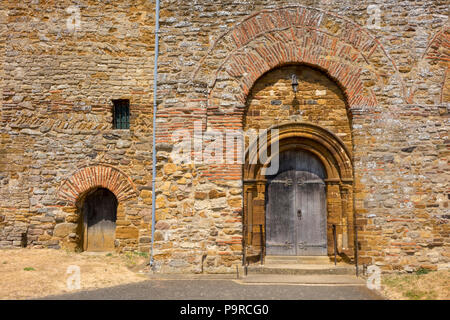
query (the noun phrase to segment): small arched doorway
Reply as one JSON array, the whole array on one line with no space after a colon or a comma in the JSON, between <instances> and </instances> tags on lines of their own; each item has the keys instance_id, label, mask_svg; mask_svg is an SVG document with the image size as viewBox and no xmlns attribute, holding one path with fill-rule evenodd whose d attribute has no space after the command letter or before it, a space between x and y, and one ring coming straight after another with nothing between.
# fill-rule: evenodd
<instances>
[{"instance_id":1,"label":"small arched doorway","mask_svg":"<svg viewBox=\"0 0 450 320\"><path fill-rule=\"evenodd\" d=\"M83 238L83 251L96 251L98 252L111 251L114 249L115 232L116 227L117 209L118 202L116 197L112 192L105 188L98 188L86 195L82 204Z\"/></svg>"},{"instance_id":2,"label":"small arched doorway","mask_svg":"<svg viewBox=\"0 0 450 320\"><path fill-rule=\"evenodd\" d=\"M266 188L266 255L281 255L310 256L327 255L326 190L325 180L326 174L324 167L320 160L311 153L304 150L288 150L279 154L279 169L277 174L266 177L267 181Z\"/></svg>"}]
</instances>

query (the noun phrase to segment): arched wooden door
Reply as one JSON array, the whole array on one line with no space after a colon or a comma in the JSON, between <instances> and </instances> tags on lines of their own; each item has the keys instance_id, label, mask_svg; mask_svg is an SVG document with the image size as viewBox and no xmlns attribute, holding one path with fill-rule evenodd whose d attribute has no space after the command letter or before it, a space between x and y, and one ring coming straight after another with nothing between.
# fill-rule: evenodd
<instances>
[{"instance_id":1,"label":"arched wooden door","mask_svg":"<svg viewBox=\"0 0 450 320\"><path fill-rule=\"evenodd\" d=\"M84 229L84 251L96 251L100 252L105 251L112 251L114 247L115 232L116 226L117 206L118 202L114 194L106 188L101 188L88 195L87 195L83 205Z\"/></svg>"},{"instance_id":2,"label":"arched wooden door","mask_svg":"<svg viewBox=\"0 0 450 320\"><path fill-rule=\"evenodd\" d=\"M327 255L326 205L325 170L319 159L309 152L300 150L291 150L279 154L279 170L276 175L267 177L266 194L266 255Z\"/></svg>"}]
</instances>

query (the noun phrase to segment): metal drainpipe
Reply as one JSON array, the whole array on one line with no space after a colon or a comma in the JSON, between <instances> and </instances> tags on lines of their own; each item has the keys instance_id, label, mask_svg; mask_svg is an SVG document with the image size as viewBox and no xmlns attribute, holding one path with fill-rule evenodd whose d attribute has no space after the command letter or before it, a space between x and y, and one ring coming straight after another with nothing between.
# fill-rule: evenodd
<instances>
[{"instance_id":1,"label":"metal drainpipe","mask_svg":"<svg viewBox=\"0 0 450 320\"><path fill-rule=\"evenodd\" d=\"M150 263L150 267L153 268L154 266L154 259L153 255L154 247L155 217L156 191L155 185L156 179L156 125L157 103L157 86L158 66L159 44L159 24L160 4L160 0L156 0L155 28L155 48L154 71L154 79L153 102L153 131L152 135L153 139L152 150L152 214L151 237L151 244Z\"/></svg>"},{"instance_id":2,"label":"metal drainpipe","mask_svg":"<svg viewBox=\"0 0 450 320\"><path fill-rule=\"evenodd\" d=\"M358 232L357 227L358 229L357 221L355 201L355 192L354 181L353 183L353 191L352 189L353 195L353 217L354 237L354 247L355 263L355 267L356 277L359 277L359 273L358 256ZM355 176L354 173L354 168L353 171L353 176Z\"/></svg>"}]
</instances>

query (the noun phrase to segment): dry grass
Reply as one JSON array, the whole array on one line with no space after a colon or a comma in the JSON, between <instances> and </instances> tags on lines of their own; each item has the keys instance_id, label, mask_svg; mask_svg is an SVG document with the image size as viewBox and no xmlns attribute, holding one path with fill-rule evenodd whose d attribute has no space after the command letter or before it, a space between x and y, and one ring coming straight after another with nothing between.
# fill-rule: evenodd
<instances>
[{"instance_id":1,"label":"dry grass","mask_svg":"<svg viewBox=\"0 0 450 320\"><path fill-rule=\"evenodd\" d=\"M133 253L121 254L107 254L89 255L85 253L75 253L62 250L44 249L2 249L0 253L0 299L27 299L71 292L67 287L67 280L69 276L66 269L71 265L80 266L81 276L81 290L100 288L147 280L145 275L134 272L147 260L146 255Z\"/></svg>"},{"instance_id":2,"label":"dry grass","mask_svg":"<svg viewBox=\"0 0 450 320\"><path fill-rule=\"evenodd\" d=\"M431 271L423 270L410 274L397 274L383 275L382 280L382 294L389 299L398 300L446 300L450 299L450 270Z\"/></svg>"}]
</instances>

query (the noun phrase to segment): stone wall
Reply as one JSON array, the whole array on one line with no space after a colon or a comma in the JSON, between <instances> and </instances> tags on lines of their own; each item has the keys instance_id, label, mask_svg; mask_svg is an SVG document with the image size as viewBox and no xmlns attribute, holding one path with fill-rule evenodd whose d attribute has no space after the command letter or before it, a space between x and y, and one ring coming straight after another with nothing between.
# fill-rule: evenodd
<instances>
[{"instance_id":1,"label":"stone wall","mask_svg":"<svg viewBox=\"0 0 450 320\"><path fill-rule=\"evenodd\" d=\"M73 201L69 201L59 193L60 186L83 167L93 167L99 164L121 170L137 187L137 191L144 193L151 189L151 131L152 116L150 88L152 79L154 38L153 31L153 4L147 1L135 2L105 2L93 1L80 4L80 23L68 19L76 16L75 6L69 1L55 3L3 1L5 18L2 22L5 52L2 56L4 75L2 89L2 152L1 172L0 207L3 224L2 245L18 245L23 228L28 229L26 242L32 246L60 247L60 240L67 237L70 231L53 233L54 225L77 222L76 208ZM120 241L120 247L126 250L138 247L138 233L142 237L149 235L148 215L150 211L146 205L135 197L122 204L124 219L118 221L118 235L122 228L128 228L131 236ZM132 131L112 129L112 99L130 99ZM78 239L73 238L71 242L70 247L76 246Z\"/></svg>"},{"instance_id":2,"label":"stone wall","mask_svg":"<svg viewBox=\"0 0 450 320\"><path fill-rule=\"evenodd\" d=\"M244 128L244 114L253 84L267 72L285 64L304 64L322 70L342 92L350 121L351 135L346 124L338 132L351 148L355 173L354 206L358 224L360 253L363 263L378 263L385 270L412 270L424 266L435 268L449 266L448 181L449 38L447 1L343 1L321 0L284 1L253 0L189 1L172 0L161 3L161 35L158 84L157 173L155 259L163 272L230 272L242 259L242 164L207 163L177 164L171 155L174 130L185 129L194 136L194 122L200 122L203 137L212 137L214 131ZM87 190L73 177L87 169L88 189L102 185L104 170L113 170L124 182L113 191L117 196L128 195L119 201L117 228L117 250L149 250L151 215L152 103L154 44L154 2L141 0L58 2L2 0L0 11L0 77L2 92L0 107L1 122L0 167L0 246L66 247L75 248L80 244L70 225L79 223L77 202ZM112 130L112 99L129 99L131 108L130 130ZM316 105L299 104L299 109L307 113ZM64 196L67 185L72 185L73 197ZM344 103L339 102L339 115L343 114Z\"/></svg>"},{"instance_id":3,"label":"stone wall","mask_svg":"<svg viewBox=\"0 0 450 320\"><path fill-rule=\"evenodd\" d=\"M359 213L360 221L368 224L360 232L363 261L373 258L375 262L386 270L411 270L423 267L434 269L448 266L449 215L448 186L449 177L448 154L448 125L445 120L448 116L448 109L444 106L394 105L388 110L375 109L362 115L353 115L354 161L355 171L360 173L356 188L361 188L361 193L357 194L357 200L364 209Z\"/></svg>"},{"instance_id":4,"label":"stone wall","mask_svg":"<svg viewBox=\"0 0 450 320\"><path fill-rule=\"evenodd\" d=\"M266 129L275 125L290 122L306 122L313 123L329 130L342 139L348 148L352 150L352 143L351 130L344 96L340 88L322 72L305 66L287 66L275 70L264 75L256 82L248 99L244 121L244 130L255 129ZM296 74L298 78L298 88L296 93L293 93L291 75Z\"/></svg>"}]
</instances>

